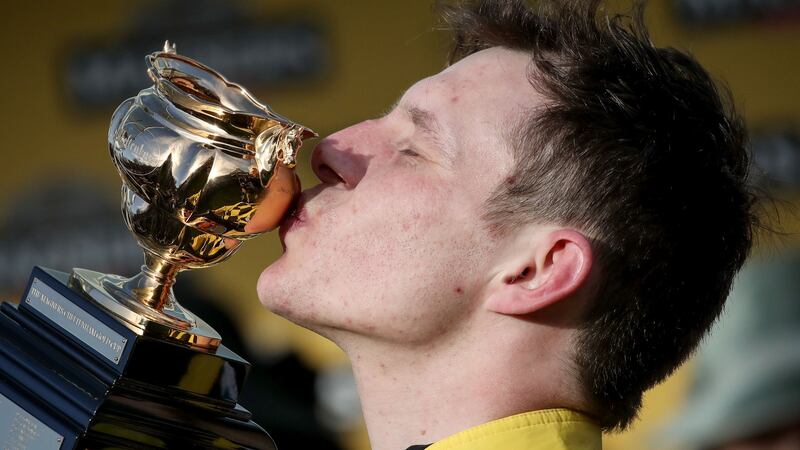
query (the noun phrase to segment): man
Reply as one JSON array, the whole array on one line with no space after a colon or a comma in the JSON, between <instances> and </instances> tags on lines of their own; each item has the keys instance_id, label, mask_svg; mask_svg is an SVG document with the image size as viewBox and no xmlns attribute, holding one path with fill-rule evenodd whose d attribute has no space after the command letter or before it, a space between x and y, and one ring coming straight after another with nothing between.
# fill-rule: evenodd
<instances>
[{"instance_id":1,"label":"man","mask_svg":"<svg viewBox=\"0 0 800 450\"><path fill-rule=\"evenodd\" d=\"M733 277L749 251L753 221L751 196L745 185L748 168L743 125L727 108L707 74L693 59L673 49L657 49L650 44L638 14L635 19L598 17L598 2L556 2L530 9L518 1L484 1L443 10L455 37L452 64L442 72L413 84L386 116L356 124L321 141L312 155L312 167L322 183L306 192L280 231L286 252L260 275L259 298L270 309L335 341L351 359L372 446L377 450L395 450L436 442L429 449L595 449L601 446L600 430L624 429L635 417L644 391L663 379L688 356L721 309Z\"/></svg>"}]
</instances>

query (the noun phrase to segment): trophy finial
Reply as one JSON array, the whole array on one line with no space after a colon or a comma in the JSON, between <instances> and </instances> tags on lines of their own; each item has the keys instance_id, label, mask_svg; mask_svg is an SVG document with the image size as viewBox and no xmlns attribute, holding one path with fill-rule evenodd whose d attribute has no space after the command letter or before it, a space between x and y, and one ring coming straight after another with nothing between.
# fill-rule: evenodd
<instances>
[{"instance_id":1,"label":"trophy finial","mask_svg":"<svg viewBox=\"0 0 800 450\"><path fill-rule=\"evenodd\" d=\"M165 40L165 42L163 48L163 52L165 53L172 54L176 54L176 45L175 43L171 43L169 40Z\"/></svg>"}]
</instances>

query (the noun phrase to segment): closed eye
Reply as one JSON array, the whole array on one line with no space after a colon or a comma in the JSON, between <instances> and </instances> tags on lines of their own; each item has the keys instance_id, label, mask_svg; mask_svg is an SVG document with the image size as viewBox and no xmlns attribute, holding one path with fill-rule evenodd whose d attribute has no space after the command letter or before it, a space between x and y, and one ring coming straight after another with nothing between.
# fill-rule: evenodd
<instances>
[{"instance_id":1,"label":"closed eye","mask_svg":"<svg viewBox=\"0 0 800 450\"><path fill-rule=\"evenodd\" d=\"M401 153L408 156L412 156L417 157L415 156L420 156L418 153L413 150L409 149L404 149L400 150L400 154Z\"/></svg>"}]
</instances>

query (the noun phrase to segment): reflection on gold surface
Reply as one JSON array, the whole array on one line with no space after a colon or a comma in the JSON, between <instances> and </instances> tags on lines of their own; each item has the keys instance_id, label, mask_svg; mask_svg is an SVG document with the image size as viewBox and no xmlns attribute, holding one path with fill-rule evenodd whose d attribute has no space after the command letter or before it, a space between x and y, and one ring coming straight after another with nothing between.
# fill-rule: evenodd
<instances>
[{"instance_id":1,"label":"reflection on gold surface","mask_svg":"<svg viewBox=\"0 0 800 450\"><path fill-rule=\"evenodd\" d=\"M112 159L122 178L123 214L126 223L145 252L145 263L138 275L125 279L111 275L103 277L87 271L74 271L75 284L94 294L93 298L131 324L145 330L149 322L157 322L160 336L203 347L213 347L219 344L219 336L178 304L172 292L175 277L180 271L211 266L225 260L238 250L242 241L276 228L301 190L295 171L296 156L304 138L315 136L314 132L276 114L240 86L230 82L217 72L189 58L177 54L175 46L166 42L163 51L146 56L147 72L154 85L122 103L112 116L108 137ZM124 304L124 311L108 303ZM111 297L101 301L103 292Z\"/></svg>"}]
</instances>

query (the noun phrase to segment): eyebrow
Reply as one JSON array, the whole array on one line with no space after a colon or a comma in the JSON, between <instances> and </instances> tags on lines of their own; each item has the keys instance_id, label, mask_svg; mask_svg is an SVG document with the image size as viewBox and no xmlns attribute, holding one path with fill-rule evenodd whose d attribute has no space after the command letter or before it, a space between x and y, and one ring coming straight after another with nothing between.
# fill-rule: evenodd
<instances>
[{"instance_id":1,"label":"eyebrow","mask_svg":"<svg viewBox=\"0 0 800 450\"><path fill-rule=\"evenodd\" d=\"M416 127L424 132L438 138L440 127L438 121L435 115L432 113L415 106L411 106L404 109L409 116L412 122Z\"/></svg>"},{"instance_id":2,"label":"eyebrow","mask_svg":"<svg viewBox=\"0 0 800 450\"><path fill-rule=\"evenodd\" d=\"M418 107L414 105L404 105L399 108L407 114L414 126L429 138L442 152L452 163L452 155L451 140L446 138L443 133L441 125L435 114L431 112Z\"/></svg>"}]
</instances>

